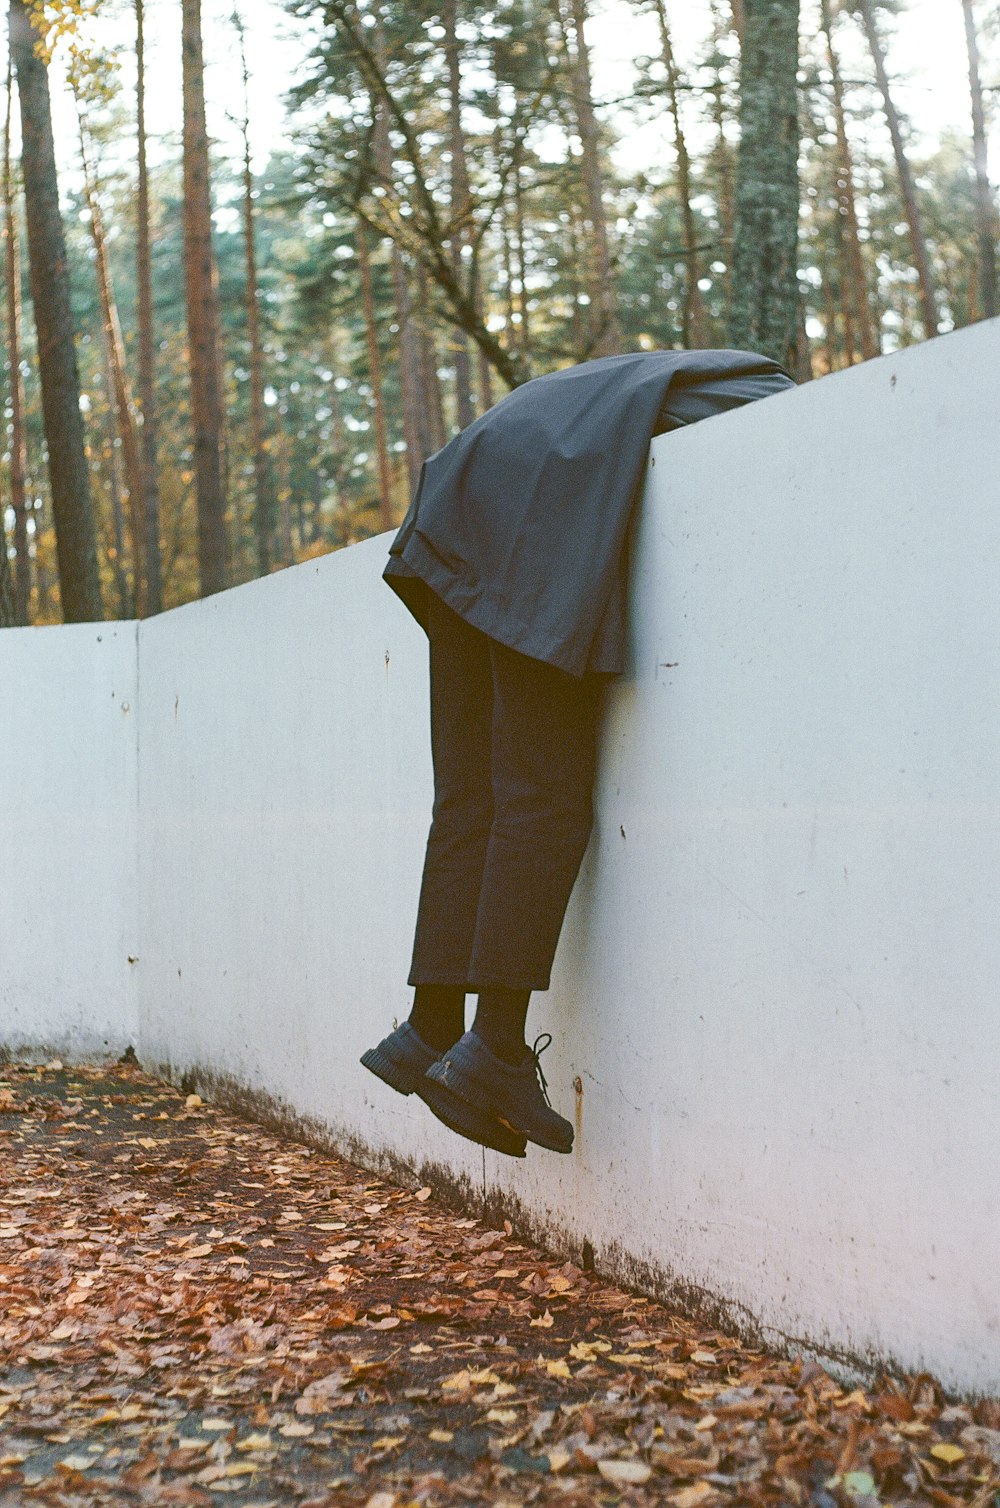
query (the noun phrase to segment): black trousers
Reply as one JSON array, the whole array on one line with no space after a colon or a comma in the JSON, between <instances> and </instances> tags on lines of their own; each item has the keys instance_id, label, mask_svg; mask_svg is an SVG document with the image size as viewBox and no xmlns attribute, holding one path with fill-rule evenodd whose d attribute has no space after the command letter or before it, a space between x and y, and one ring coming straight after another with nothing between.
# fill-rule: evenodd
<instances>
[{"instance_id":1,"label":"black trousers","mask_svg":"<svg viewBox=\"0 0 1000 1508\"><path fill-rule=\"evenodd\" d=\"M606 676L577 677L503 646L467 623L429 592L431 728L434 781L433 819L427 844L409 984L464 985L468 993L489 987L546 990L565 910L590 836L598 728Z\"/></svg>"}]
</instances>

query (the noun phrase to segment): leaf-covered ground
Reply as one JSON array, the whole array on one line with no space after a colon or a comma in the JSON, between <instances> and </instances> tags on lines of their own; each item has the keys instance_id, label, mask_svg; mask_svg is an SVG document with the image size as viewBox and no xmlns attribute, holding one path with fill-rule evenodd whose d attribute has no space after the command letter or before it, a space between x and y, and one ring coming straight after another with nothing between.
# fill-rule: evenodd
<instances>
[{"instance_id":1,"label":"leaf-covered ground","mask_svg":"<svg viewBox=\"0 0 1000 1508\"><path fill-rule=\"evenodd\" d=\"M731 1504L874 1508L876 1503L969 1503L1000 1508L1000 1402L950 1407L931 1378L884 1380L871 1392L842 1387L814 1362L781 1360L678 1318L660 1307L441 1205L427 1189L406 1190L183 1095L131 1066L66 1069L0 1066L0 1508L26 1504L334 1505L398 1508L414 1504L672 1504L676 1508L719 1508Z\"/></svg>"}]
</instances>

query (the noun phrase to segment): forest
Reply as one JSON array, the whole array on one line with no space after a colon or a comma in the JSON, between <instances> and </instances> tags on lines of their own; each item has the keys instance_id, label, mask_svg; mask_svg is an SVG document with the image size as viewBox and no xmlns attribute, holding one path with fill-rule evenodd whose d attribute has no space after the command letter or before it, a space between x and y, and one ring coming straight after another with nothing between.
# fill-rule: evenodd
<instances>
[{"instance_id":1,"label":"forest","mask_svg":"<svg viewBox=\"0 0 1000 1508\"><path fill-rule=\"evenodd\" d=\"M255 112L269 81L251 70L245 33L258 0L211 0L225 24L225 59L206 57L205 0L11 0L2 164L2 453L0 459L0 626L143 617L390 529L402 518L425 459L514 386L558 366L634 349L728 346L765 350L801 383L997 314L997 213L987 149L1000 72L998 0L940 0L938 27L963 39L966 122L930 143L901 108L893 48L909 25L909 0L406 0L282 0L302 57L281 91L282 121L265 161L251 149ZM181 76L174 135L153 141L148 121L150 19L173 35ZM607 17L640 39L612 94L595 86L594 20ZM233 129L223 146L212 134L205 64L226 80L225 109ZM693 10L702 24L697 49L676 40ZM52 123L73 119L73 142Z\"/></svg>"}]
</instances>

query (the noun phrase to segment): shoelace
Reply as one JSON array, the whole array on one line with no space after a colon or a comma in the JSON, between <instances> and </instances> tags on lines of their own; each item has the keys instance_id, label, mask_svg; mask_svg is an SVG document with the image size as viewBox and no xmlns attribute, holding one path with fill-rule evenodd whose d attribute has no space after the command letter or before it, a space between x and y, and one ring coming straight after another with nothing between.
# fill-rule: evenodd
<instances>
[{"instance_id":1,"label":"shoelace","mask_svg":"<svg viewBox=\"0 0 1000 1508\"><path fill-rule=\"evenodd\" d=\"M540 1055L550 1046L553 1039L551 1034L546 1032L541 1034L536 1038L531 1051L534 1059L534 1063L540 1086L547 1105L552 1108L548 1093L547 1082L540 1064Z\"/></svg>"}]
</instances>

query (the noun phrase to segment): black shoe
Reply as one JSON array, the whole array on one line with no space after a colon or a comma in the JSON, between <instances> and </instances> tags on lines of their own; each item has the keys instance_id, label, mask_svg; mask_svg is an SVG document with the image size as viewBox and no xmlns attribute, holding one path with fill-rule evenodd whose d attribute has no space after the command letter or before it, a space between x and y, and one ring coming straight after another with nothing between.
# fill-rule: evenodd
<instances>
[{"instance_id":1,"label":"black shoe","mask_svg":"<svg viewBox=\"0 0 1000 1508\"><path fill-rule=\"evenodd\" d=\"M500 1124L498 1119L482 1108L469 1104L427 1078L427 1071L441 1056L422 1039L406 1020L375 1047L365 1052L360 1059L361 1063L390 1087L405 1095L416 1092L436 1117L452 1130L470 1140L509 1156L523 1158L526 1152L526 1138Z\"/></svg>"},{"instance_id":2,"label":"black shoe","mask_svg":"<svg viewBox=\"0 0 1000 1508\"><path fill-rule=\"evenodd\" d=\"M491 1114L503 1125L533 1142L556 1152L569 1153L572 1149L574 1133L572 1124L552 1109L538 1058L552 1040L549 1033L539 1037L520 1065L512 1065L497 1057L474 1031L467 1031L455 1045L427 1070L427 1081L437 1084L482 1113Z\"/></svg>"},{"instance_id":3,"label":"black shoe","mask_svg":"<svg viewBox=\"0 0 1000 1508\"><path fill-rule=\"evenodd\" d=\"M408 1021L405 1021L375 1047L366 1051L359 1061L384 1082L402 1094L408 1095L419 1087L429 1067L438 1061L440 1055L421 1038Z\"/></svg>"}]
</instances>

